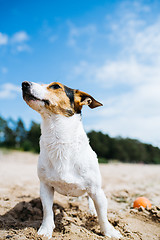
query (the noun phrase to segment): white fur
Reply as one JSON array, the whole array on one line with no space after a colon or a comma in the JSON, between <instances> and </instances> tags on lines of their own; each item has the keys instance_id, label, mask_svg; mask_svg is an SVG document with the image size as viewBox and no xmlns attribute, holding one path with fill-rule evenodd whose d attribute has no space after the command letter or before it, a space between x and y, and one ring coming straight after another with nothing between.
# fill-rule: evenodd
<instances>
[{"instance_id":1,"label":"white fur","mask_svg":"<svg viewBox=\"0 0 160 240\"><path fill-rule=\"evenodd\" d=\"M58 192L65 195L75 196L79 196L86 192L92 192L96 190L96 188L101 186L101 179L99 170L98 163L95 152L90 148L87 137L82 127L81 119L79 115L75 115L69 118L60 115L44 119L41 126L42 134L40 145L41 149L38 167L38 174L41 181L43 181L54 188Z\"/></svg>"},{"instance_id":2,"label":"white fur","mask_svg":"<svg viewBox=\"0 0 160 240\"><path fill-rule=\"evenodd\" d=\"M43 207L43 221L38 233L39 235L43 235L49 238L52 238L52 232L55 226L52 208L54 191L56 191L64 195L77 197L83 195L86 191L90 197L89 204L91 213L95 214L94 204L98 215L101 231L101 233L109 237L119 238L123 236L116 230L113 227L108 221L107 216L107 200L101 186L101 177L97 157L95 153L91 148L86 134L83 128L80 114L75 114L71 117L66 117L62 115L52 113L45 109L46 108L42 105L39 111L39 104L41 103L34 103L35 110L37 104L39 112L41 113L42 117L41 131L42 133L40 141L40 154L38 164L38 174L40 181L40 195ZM43 97L44 87L40 88L39 85L36 94L38 98ZM33 83L34 93L37 86Z\"/></svg>"},{"instance_id":3,"label":"white fur","mask_svg":"<svg viewBox=\"0 0 160 240\"><path fill-rule=\"evenodd\" d=\"M89 144L88 139L83 129L82 123L80 115L76 114L68 118L61 115L53 115L43 118L41 128L42 134L40 142L40 155L38 165L38 175L41 182L41 195L44 211L44 219L41 227L38 232L40 234L51 237L54 226L53 220L52 205L53 191L54 190L64 195L73 196L80 196L86 192L94 201L101 228L102 233L107 236L120 238L121 234L113 228L107 219L107 200L101 188L101 177L99 169L97 157L95 153L91 148ZM90 210L95 215L95 211L91 200L89 200Z\"/></svg>"}]
</instances>

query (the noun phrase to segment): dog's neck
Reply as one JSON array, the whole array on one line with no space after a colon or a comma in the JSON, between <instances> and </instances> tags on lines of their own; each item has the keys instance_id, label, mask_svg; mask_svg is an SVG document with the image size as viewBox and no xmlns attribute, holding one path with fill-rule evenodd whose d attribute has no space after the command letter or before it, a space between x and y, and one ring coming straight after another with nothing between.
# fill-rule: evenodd
<instances>
[{"instance_id":1,"label":"dog's neck","mask_svg":"<svg viewBox=\"0 0 160 240\"><path fill-rule=\"evenodd\" d=\"M57 115L55 114L45 118L47 117L42 117L41 132L42 134L41 139L45 142L49 144L61 144L74 143L79 136L80 134L81 136L84 132L81 120L81 115L79 114L75 114L71 117L66 117L61 115Z\"/></svg>"}]
</instances>

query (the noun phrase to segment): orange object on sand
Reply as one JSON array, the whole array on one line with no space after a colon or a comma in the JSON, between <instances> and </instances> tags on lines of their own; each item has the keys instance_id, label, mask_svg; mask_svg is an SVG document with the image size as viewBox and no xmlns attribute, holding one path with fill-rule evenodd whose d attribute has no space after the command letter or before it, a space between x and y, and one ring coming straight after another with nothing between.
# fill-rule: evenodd
<instances>
[{"instance_id":1,"label":"orange object on sand","mask_svg":"<svg viewBox=\"0 0 160 240\"><path fill-rule=\"evenodd\" d=\"M151 204L149 200L147 198L143 197L139 197L134 201L133 206L134 208L138 208L142 206L142 207L146 208L146 206L149 210L150 209L152 205Z\"/></svg>"}]
</instances>

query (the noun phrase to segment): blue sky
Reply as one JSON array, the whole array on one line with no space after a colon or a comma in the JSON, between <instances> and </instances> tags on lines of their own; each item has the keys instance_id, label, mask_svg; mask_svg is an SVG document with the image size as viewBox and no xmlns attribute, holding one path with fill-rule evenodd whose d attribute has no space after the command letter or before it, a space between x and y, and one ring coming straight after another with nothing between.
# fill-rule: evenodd
<instances>
[{"instance_id":1,"label":"blue sky","mask_svg":"<svg viewBox=\"0 0 160 240\"><path fill-rule=\"evenodd\" d=\"M0 0L0 115L5 118L13 117L16 121L19 117L23 119L27 128L32 120L40 122L40 116L26 105L21 96L21 82L25 80L41 83L49 83L53 81L59 81L70 87L85 91L103 103L103 107L92 110L84 106L83 115L83 121L86 130L100 130L112 136L118 136L136 138L144 142L150 143L160 146L160 103L160 9L160 1L117 1L89 0L73 1L69 0L23 1Z\"/></svg>"}]
</instances>

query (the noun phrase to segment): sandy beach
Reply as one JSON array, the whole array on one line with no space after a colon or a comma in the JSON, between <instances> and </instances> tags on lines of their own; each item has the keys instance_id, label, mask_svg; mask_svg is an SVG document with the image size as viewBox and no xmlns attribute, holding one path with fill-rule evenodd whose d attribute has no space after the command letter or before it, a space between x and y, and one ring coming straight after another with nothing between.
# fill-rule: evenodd
<instances>
[{"instance_id":1,"label":"sandy beach","mask_svg":"<svg viewBox=\"0 0 160 240\"><path fill-rule=\"evenodd\" d=\"M107 164L100 164L100 169L102 174L103 186L104 191L108 199L108 216L109 220L122 234L124 240L130 239L141 240L156 240L160 239L160 165L127 164L117 163L111 163ZM13 239L17 240L34 239L38 240L46 238L37 236L37 232L42 220L42 208L39 196L39 181L37 175L37 165L38 155L34 154L15 151L5 152L0 151L0 239ZM51 238L59 240L62 239L69 240L92 239L90 240L109 239L100 235L100 230L97 218L91 216L88 212L87 196L84 196L80 199L62 196L56 193L54 199L54 203L53 207L55 216L55 223L56 227ZM133 209L133 201L139 196L146 196L151 202L153 207L149 210L143 209Z\"/></svg>"}]
</instances>

